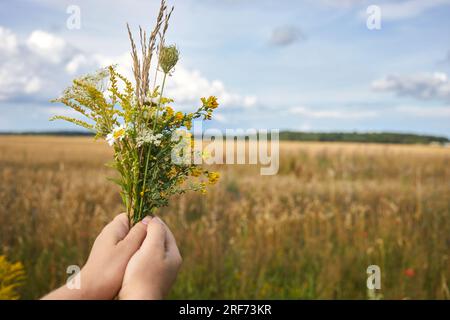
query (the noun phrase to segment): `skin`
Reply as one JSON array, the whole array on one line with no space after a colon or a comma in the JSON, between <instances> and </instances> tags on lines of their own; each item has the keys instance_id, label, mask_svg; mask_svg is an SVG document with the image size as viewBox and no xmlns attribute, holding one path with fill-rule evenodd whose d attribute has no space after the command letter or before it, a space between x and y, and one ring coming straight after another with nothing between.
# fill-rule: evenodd
<instances>
[{"instance_id":1,"label":"skin","mask_svg":"<svg viewBox=\"0 0 450 320\"><path fill-rule=\"evenodd\" d=\"M62 299L113 299L117 296L121 299L162 299L167 295L176 278L182 260L173 235L169 229L161 219L157 218L146 217L130 229L126 214L120 214L103 229L95 241L88 259L80 273L81 289L70 289L65 285L46 295L43 299L57 300Z\"/></svg>"}]
</instances>

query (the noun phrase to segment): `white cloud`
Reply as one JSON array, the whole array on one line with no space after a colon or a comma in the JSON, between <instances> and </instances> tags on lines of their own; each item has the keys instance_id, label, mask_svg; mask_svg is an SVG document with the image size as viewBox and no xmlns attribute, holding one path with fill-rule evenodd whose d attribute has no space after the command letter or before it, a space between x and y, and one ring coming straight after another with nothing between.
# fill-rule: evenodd
<instances>
[{"instance_id":1,"label":"white cloud","mask_svg":"<svg viewBox=\"0 0 450 320\"><path fill-rule=\"evenodd\" d=\"M5 55L10 55L16 53L18 45L18 41L16 35L9 30L0 26L0 53L2 53Z\"/></svg>"},{"instance_id":2,"label":"white cloud","mask_svg":"<svg viewBox=\"0 0 450 320\"><path fill-rule=\"evenodd\" d=\"M97 68L114 64L118 64L118 71L133 81L131 56L128 51L118 56L108 56L100 54L87 54L71 46L63 39L53 34L40 30L33 31L23 43L19 42L15 34L10 30L0 27L0 100L31 99L38 99L47 100L59 94L70 81L73 76L83 73L92 72ZM201 96L217 95L222 106L251 107L258 103L255 96L237 94L227 89L221 80L209 80L197 70L189 70L178 64L173 76L169 79L166 92L182 105L188 105L197 106ZM161 73L158 79L161 80Z\"/></svg>"},{"instance_id":3,"label":"white cloud","mask_svg":"<svg viewBox=\"0 0 450 320\"><path fill-rule=\"evenodd\" d=\"M36 99L49 99L61 91L61 85L68 82L67 74L65 71L65 64L73 58L77 54L77 50L69 45L61 38L49 33L39 30L33 31L25 41L20 42L17 37L12 31L0 26L0 101L13 100Z\"/></svg>"},{"instance_id":4,"label":"white cloud","mask_svg":"<svg viewBox=\"0 0 450 320\"><path fill-rule=\"evenodd\" d=\"M326 119L359 119L376 117L377 113L374 111L363 111L343 109L338 110L334 109L322 110L313 110L310 108L299 106L301 107L294 107L289 109L289 114L300 115L307 118Z\"/></svg>"},{"instance_id":5,"label":"white cloud","mask_svg":"<svg viewBox=\"0 0 450 320\"><path fill-rule=\"evenodd\" d=\"M68 47L63 39L47 32L40 30L36 30L31 33L26 42L28 48L34 53L38 55L44 59L56 64L61 62L68 54Z\"/></svg>"},{"instance_id":6,"label":"white cloud","mask_svg":"<svg viewBox=\"0 0 450 320\"><path fill-rule=\"evenodd\" d=\"M377 91L393 92L400 96L408 96L416 98L429 100L432 99L443 100L447 101L450 100L450 82L447 75L441 72L436 72L434 73L426 73L411 75L390 75L378 80L375 80L372 84L372 88Z\"/></svg>"},{"instance_id":7,"label":"white cloud","mask_svg":"<svg viewBox=\"0 0 450 320\"><path fill-rule=\"evenodd\" d=\"M197 70L189 70L180 65L178 65L169 83L168 88L169 95L174 97L177 103L188 104L198 105L200 97L205 96L214 95L218 97L219 102L222 106L241 107L251 107L257 104L257 98L254 96L243 96L232 92L227 89L222 81L218 80L209 80L205 77Z\"/></svg>"}]
</instances>

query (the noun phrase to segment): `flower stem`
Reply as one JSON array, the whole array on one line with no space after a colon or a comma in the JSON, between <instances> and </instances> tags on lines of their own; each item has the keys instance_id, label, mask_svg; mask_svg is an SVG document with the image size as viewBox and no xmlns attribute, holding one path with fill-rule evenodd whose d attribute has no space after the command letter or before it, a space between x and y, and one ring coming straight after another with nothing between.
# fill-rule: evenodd
<instances>
[{"instance_id":1,"label":"flower stem","mask_svg":"<svg viewBox=\"0 0 450 320\"><path fill-rule=\"evenodd\" d=\"M143 218L142 217L142 212L143 200L145 196L146 190L145 191L146 186L148 169L151 147L149 146L148 148L146 162L144 174L144 179L143 183L142 194L140 199L139 212L139 219ZM163 79L161 90L154 121L153 127L153 131L155 131L156 127L157 120L162 99L167 74L165 72Z\"/></svg>"}]
</instances>

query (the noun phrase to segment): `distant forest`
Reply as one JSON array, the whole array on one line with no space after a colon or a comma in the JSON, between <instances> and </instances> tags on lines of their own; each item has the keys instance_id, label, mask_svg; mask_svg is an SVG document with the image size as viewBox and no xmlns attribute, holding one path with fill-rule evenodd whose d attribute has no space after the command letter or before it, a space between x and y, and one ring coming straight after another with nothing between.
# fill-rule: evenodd
<instances>
[{"instance_id":1,"label":"distant forest","mask_svg":"<svg viewBox=\"0 0 450 320\"><path fill-rule=\"evenodd\" d=\"M339 142L353 142L376 143L412 144L422 144L437 143L444 144L450 141L448 138L439 136L424 135L400 133L383 132L377 133L337 132L324 133L322 132L304 132L284 131L280 133L280 140L297 141L316 141Z\"/></svg>"},{"instance_id":2,"label":"distant forest","mask_svg":"<svg viewBox=\"0 0 450 320\"><path fill-rule=\"evenodd\" d=\"M343 132L309 132L287 131L280 131L280 140L289 141L306 141L341 142L381 143L406 144L427 144L434 143L445 144L450 142L450 141L447 137L427 135L400 133L385 132L373 133ZM59 131L57 132L26 132L20 133L0 132L0 135L30 135L75 136L92 136L92 134L88 132L76 131Z\"/></svg>"}]
</instances>

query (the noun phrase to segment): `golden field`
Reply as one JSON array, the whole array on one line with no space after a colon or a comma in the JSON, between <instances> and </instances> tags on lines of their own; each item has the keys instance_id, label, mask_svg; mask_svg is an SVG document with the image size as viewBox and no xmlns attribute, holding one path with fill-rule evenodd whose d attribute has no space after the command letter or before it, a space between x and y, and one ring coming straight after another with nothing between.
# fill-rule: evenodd
<instances>
[{"instance_id":1,"label":"golden field","mask_svg":"<svg viewBox=\"0 0 450 320\"><path fill-rule=\"evenodd\" d=\"M441 147L322 143L281 143L280 168L277 176L260 176L258 168L252 166L232 165L218 167L223 178L206 195L190 194L174 199L169 207L159 213L174 232L184 259L183 266L170 297L192 299L229 298L324 299L368 299L366 269L371 264L380 265L382 285L380 292L384 299L450 299L450 149ZM104 165L110 159L111 150L103 141L94 142L89 138L57 137L12 137L0 137L0 255L6 255L11 262L20 261L24 264L27 278L19 293L22 298L37 298L66 281L66 267L75 264L82 265L97 234L106 223L123 209L117 187L105 179L114 173Z\"/></svg>"}]
</instances>

